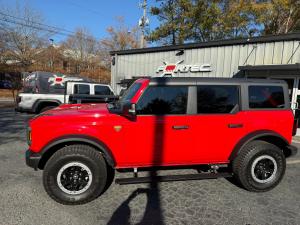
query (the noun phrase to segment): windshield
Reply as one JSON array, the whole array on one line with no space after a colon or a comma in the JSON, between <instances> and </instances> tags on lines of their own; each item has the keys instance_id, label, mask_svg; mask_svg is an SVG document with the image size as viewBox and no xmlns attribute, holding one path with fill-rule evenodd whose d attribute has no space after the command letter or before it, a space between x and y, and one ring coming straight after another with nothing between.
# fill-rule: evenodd
<instances>
[{"instance_id":1,"label":"windshield","mask_svg":"<svg viewBox=\"0 0 300 225\"><path fill-rule=\"evenodd\" d=\"M140 88L142 84L140 83L133 83L124 93L122 97L117 101L113 103L108 104L108 109L111 110L117 110L122 108L122 104L123 105L127 102L129 102Z\"/></svg>"},{"instance_id":2,"label":"windshield","mask_svg":"<svg viewBox=\"0 0 300 225\"><path fill-rule=\"evenodd\" d=\"M141 83L135 83L131 85L128 90L127 89L120 100L122 102L130 101L132 98L140 88L141 87Z\"/></svg>"}]
</instances>

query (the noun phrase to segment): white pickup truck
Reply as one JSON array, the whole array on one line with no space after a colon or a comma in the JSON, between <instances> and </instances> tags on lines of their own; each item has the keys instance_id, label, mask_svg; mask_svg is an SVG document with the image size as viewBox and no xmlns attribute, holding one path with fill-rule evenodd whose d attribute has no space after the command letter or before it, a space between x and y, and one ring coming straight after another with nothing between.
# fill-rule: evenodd
<instances>
[{"instance_id":1,"label":"white pickup truck","mask_svg":"<svg viewBox=\"0 0 300 225\"><path fill-rule=\"evenodd\" d=\"M25 112L40 113L65 103L99 103L115 101L118 97L114 93L112 89L109 85L91 82L89 79L78 76L69 76L61 74L56 74L48 72L34 72L25 77L23 91L17 95L17 102L16 111Z\"/></svg>"}]
</instances>

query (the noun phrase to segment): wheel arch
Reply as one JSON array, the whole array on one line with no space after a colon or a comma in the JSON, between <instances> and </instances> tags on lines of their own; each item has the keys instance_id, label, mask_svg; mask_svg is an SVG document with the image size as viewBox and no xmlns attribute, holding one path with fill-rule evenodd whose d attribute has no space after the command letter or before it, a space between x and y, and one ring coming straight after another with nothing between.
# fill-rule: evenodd
<instances>
[{"instance_id":1,"label":"wheel arch","mask_svg":"<svg viewBox=\"0 0 300 225\"><path fill-rule=\"evenodd\" d=\"M58 107L61 103L62 105L62 102L58 100L54 99L39 99L34 102L36 103L34 103L32 108L33 112L37 113L41 110L41 106L43 105L47 105L47 104L51 105L56 104Z\"/></svg>"},{"instance_id":2,"label":"wheel arch","mask_svg":"<svg viewBox=\"0 0 300 225\"><path fill-rule=\"evenodd\" d=\"M289 157L292 153L291 150L287 147L289 146L289 142L281 135L273 131L267 130L259 130L261 131L256 131L248 134L241 139L235 146L229 157L229 160L232 161L240 152L243 147L250 142L256 140L260 140L268 142L277 146L282 150L285 156L285 157Z\"/></svg>"},{"instance_id":3,"label":"wheel arch","mask_svg":"<svg viewBox=\"0 0 300 225\"><path fill-rule=\"evenodd\" d=\"M64 136L54 140L49 143L42 149L41 154L41 158L38 164L38 169L43 169L48 160L50 159L53 154L63 147L69 145L79 144L83 144L88 145L94 148L98 151L101 152L106 161L108 165L114 168L116 164L112 153L110 149L101 141L93 137L88 136L84 135L67 135L69 136Z\"/></svg>"}]
</instances>

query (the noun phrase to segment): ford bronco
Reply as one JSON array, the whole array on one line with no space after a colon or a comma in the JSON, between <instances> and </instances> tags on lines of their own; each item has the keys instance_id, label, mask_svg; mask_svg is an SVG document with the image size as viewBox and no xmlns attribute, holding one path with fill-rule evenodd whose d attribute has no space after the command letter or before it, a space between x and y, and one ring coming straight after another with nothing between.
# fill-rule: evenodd
<instances>
[{"instance_id":1,"label":"ford bronco","mask_svg":"<svg viewBox=\"0 0 300 225\"><path fill-rule=\"evenodd\" d=\"M134 176L114 180L119 184L125 184L164 181L193 180L234 176L241 186L250 191L260 192L272 189L280 182L285 172L286 158L296 153L297 149L290 144L297 125L290 107L288 88L285 81L245 79L181 78L152 78L137 80L118 101L108 104L77 104L63 105L38 115L30 121L27 134L29 149L26 153L26 162L28 166L43 170L43 184L50 197L63 204L82 204L97 198L109 186L115 171L134 171ZM174 174L166 176L138 176L138 172L145 169L155 171L161 169L179 168L192 169L192 174Z\"/></svg>"}]
</instances>

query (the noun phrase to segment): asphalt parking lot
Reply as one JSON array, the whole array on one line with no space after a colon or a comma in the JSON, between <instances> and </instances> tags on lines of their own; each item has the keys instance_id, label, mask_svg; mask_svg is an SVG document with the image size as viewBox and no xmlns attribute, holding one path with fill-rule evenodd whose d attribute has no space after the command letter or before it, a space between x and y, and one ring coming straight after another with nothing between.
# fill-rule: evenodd
<instances>
[{"instance_id":1,"label":"asphalt parking lot","mask_svg":"<svg viewBox=\"0 0 300 225\"><path fill-rule=\"evenodd\" d=\"M193 181L161 183L157 185L144 184L121 186L113 183L109 189L99 198L88 204L77 206L65 206L57 203L48 197L42 185L42 171L36 172L26 166L24 159L24 153L27 147L24 130L26 122L31 115L15 113L11 108L0 108L0 224L6 225L15 224L63 224L82 225L95 224L99 225L106 224L204 224L215 224L222 225L228 224L259 225L276 224L280 225L287 224L295 225L300 224L300 159L299 155L289 159L286 174L281 184L270 192L262 193L253 193L245 191L225 179ZM125 175L116 174L116 178Z\"/></svg>"}]
</instances>

